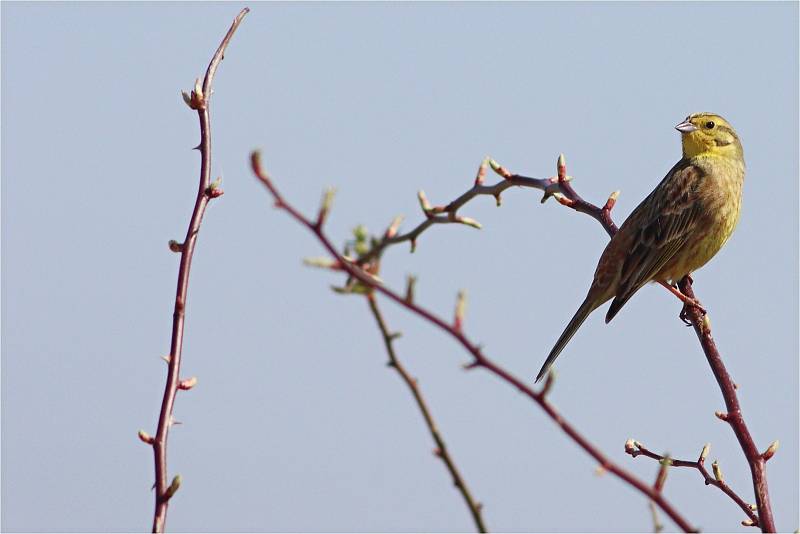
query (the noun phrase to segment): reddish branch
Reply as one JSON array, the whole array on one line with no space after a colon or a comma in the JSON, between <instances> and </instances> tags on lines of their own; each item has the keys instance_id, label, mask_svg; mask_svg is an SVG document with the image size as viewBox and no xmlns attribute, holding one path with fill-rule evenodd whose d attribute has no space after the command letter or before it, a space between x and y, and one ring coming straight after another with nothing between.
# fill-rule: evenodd
<instances>
[{"instance_id":1,"label":"reddish branch","mask_svg":"<svg viewBox=\"0 0 800 534\"><path fill-rule=\"evenodd\" d=\"M730 424L739 442L749 464L751 471L758 512L758 516L750 519L765 532L776 532L769 496L766 474L766 461L775 453L769 454L759 452L743 418L734 383L727 371L712 336L710 322L704 310L696 305L698 301L692 289L691 277L687 276L679 284L680 292L696 304L685 307L685 316L693 326L714 375L720 387L728 412L721 418ZM566 202L559 197L559 201L568 206L591 215L601 223L611 237L616 233L617 228L611 220L603 215L604 210L585 202L574 191L568 182L563 182L562 189ZM662 283L669 291L674 292L667 284ZM564 174L559 169L559 178Z\"/></svg>"},{"instance_id":2,"label":"reddish branch","mask_svg":"<svg viewBox=\"0 0 800 534\"><path fill-rule=\"evenodd\" d=\"M773 443L764 453L760 453L745 422L737 396L736 387L723 362L712 335L708 316L703 317L696 308L688 307L687 312L713 373L719 385L726 405L727 413L719 413L718 417L730 425L739 442L750 467L758 514L755 523L764 532L772 532L776 531L769 495L766 471L766 462L773 456L778 442ZM690 298L696 299L692 286L691 280L686 277L679 284L679 290Z\"/></svg>"},{"instance_id":3,"label":"reddish branch","mask_svg":"<svg viewBox=\"0 0 800 534\"><path fill-rule=\"evenodd\" d=\"M618 230L609 216L619 192L612 193L604 207L600 209L582 199L569 184L571 178L567 176L563 157L560 157L558 167L559 176L544 179L534 178L513 174L493 160L485 159L479 169L473 187L445 206L431 206L423 191L419 191L419 201L426 219L408 232L401 234L390 232L367 253L359 258L359 262L365 262L380 256L388 246L409 241L413 252L418 237L426 230L435 224L459 223L481 229L481 224L473 219L459 216L457 212L462 206L478 196L493 196L500 207L502 193L508 188L516 186L543 190L542 204L550 197L555 197L563 204L597 219L612 236ZM504 179L491 186L483 185L488 165Z\"/></svg>"},{"instance_id":4,"label":"reddish branch","mask_svg":"<svg viewBox=\"0 0 800 534\"><path fill-rule=\"evenodd\" d=\"M443 462L452 477L455 486L461 494L469 510L478 531L483 533L487 532L482 515L482 504L474 499L468 487L449 452L444 440L425 400L419 388L417 379L411 376L397 357L394 347L394 341L398 335L390 332L388 327L375 299L374 293L369 293L367 297L370 309L379 327L389 359L388 365L396 370L411 392L424 419L431 435L437 447L434 452Z\"/></svg>"},{"instance_id":5,"label":"reddish branch","mask_svg":"<svg viewBox=\"0 0 800 534\"><path fill-rule=\"evenodd\" d=\"M556 178L536 179L513 174L493 161L485 160L479 171L473 187L446 206L430 206L423 194L419 197L426 219L410 232L382 239L367 255L359 258L359 262L379 256L387 246L408 240L412 242L412 251L416 238L434 223L462 223L480 226L477 222L458 216L457 210L474 197L481 195L494 195L500 205L500 193L513 185L544 190L543 202L552 196L562 204L596 219L612 237L618 230L610 215L619 192L612 193L603 207L596 206L586 201L574 190L566 173L563 155L558 158ZM721 417L731 425L750 466L758 512L755 522L764 532L775 532L775 526L769 497L766 473L766 461L775 453L759 452L743 418L734 383L727 371L713 339L709 320L704 309L700 307L691 286L691 278L687 276L679 284L680 292L663 282L662 286L686 302L681 318L692 324L714 375L720 387L728 412ZM505 180L491 186L483 186L487 164Z\"/></svg>"},{"instance_id":6,"label":"reddish branch","mask_svg":"<svg viewBox=\"0 0 800 534\"><path fill-rule=\"evenodd\" d=\"M758 526L758 519L751 506L747 503L737 494L729 486L724 480L718 466L715 472L720 475L718 477L709 473L705 466L705 462L709 449L709 445L705 445L697 461L680 460L669 458L655 453L649 450L639 442L632 440L628 440L625 445L625 452L634 458L641 455L651 458L660 462L663 467L684 467L696 469L702 476L706 485L711 485L717 487L739 506L749 518L748 526Z\"/></svg>"},{"instance_id":7,"label":"reddish branch","mask_svg":"<svg viewBox=\"0 0 800 534\"><path fill-rule=\"evenodd\" d=\"M603 470L611 473L633 487L655 503L661 509L685 532L696 531L688 522L664 497L654 486L645 483L634 475L612 461L573 427L547 400L546 395L552 384L552 376L539 392L534 391L528 384L517 378L484 355L480 346L469 340L463 332L433 313L378 282L374 276L364 271L362 266L340 254L325 233L319 221L312 221L287 202L261 167L259 153L253 153L251 159L253 170L257 177L273 196L276 207L285 211L299 223L311 231L335 261L333 268L344 272L364 285L376 290L403 307L435 325L455 339L474 358L467 368L482 368L517 389L543 409L547 414L571 439L598 462ZM566 197L575 203L575 209L579 209L581 203L576 194L574 198ZM540 188L537 184L532 186L547 191L546 186L543 182ZM614 201L610 201L607 210L609 213ZM561 181L567 181L565 175ZM598 211L599 217L604 215Z\"/></svg>"},{"instance_id":8,"label":"reddish branch","mask_svg":"<svg viewBox=\"0 0 800 534\"><path fill-rule=\"evenodd\" d=\"M758 516L753 520L764 532L776 532L775 524L770 502L766 474L766 462L775 452L759 452L743 418L734 383L726 369L712 336L710 322L704 310L697 305L698 301L693 291L691 279L689 275L679 282L680 292L696 304L685 307L685 316L693 326L709 364L721 390L728 412L719 417L730 424L738 440L750 467L758 512ZM599 221L612 237L618 230L611 220L603 215L604 209L598 208L584 201L574 191L568 182L559 180L564 198L556 197L565 205L589 214ZM560 158L559 163L559 178L565 177L565 173L561 171L562 162ZM668 290L673 291L668 285L662 283Z\"/></svg>"},{"instance_id":9,"label":"reddish branch","mask_svg":"<svg viewBox=\"0 0 800 534\"><path fill-rule=\"evenodd\" d=\"M202 219L209 201L222 195L219 183L211 183L211 139L209 106L215 72L234 33L249 9L245 8L236 17L209 64L201 86L198 80L191 94L182 93L188 106L197 111L200 123L201 142L198 147L201 155L201 168L199 186L194 208L183 243L170 242L170 249L181 254L173 319L170 353L166 359L168 364L168 372L156 434L153 438L141 430L138 437L153 447L155 466L155 506L152 532L164 532L169 501L180 486L180 475L176 475L168 484L167 463L167 439L170 426L174 424L173 411L177 390L189 390L197 381L193 378L180 380L180 368L189 277L193 254Z\"/></svg>"}]
</instances>

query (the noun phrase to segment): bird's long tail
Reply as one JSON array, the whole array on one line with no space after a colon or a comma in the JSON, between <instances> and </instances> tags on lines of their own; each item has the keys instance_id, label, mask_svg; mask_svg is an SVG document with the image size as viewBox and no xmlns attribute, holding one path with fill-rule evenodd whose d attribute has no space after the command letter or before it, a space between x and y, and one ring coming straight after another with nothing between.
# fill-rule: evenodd
<instances>
[{"instance_id":1,"label":"bird's long tail","mask_svg":"<svg viewBox=\"0 0 800 534\"><path fill-rule=\"evenodd\" d=\"M549 354L544 364L538 374L536 380L537 383L546 375L557 358L562 351L591 312L601 305L603 302L597 302L598 299L587 296L586 298L568 324Z\"/></svg>"}]
</instances>

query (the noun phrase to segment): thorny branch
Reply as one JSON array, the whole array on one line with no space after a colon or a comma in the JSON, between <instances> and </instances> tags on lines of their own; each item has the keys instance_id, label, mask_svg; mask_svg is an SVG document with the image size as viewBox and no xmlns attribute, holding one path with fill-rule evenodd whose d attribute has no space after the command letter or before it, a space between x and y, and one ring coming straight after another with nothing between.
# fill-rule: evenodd
<instances>
[{"instance_id":1,"label":"thorny branch","mask_svg":"<svg viewBox=\"0 0 800 534\"><path fill-rule=\"evenodd\" d=\"M458 209L472 199L480 195L494 195L499 205L501 192L513 185L543 190L542 203L552 196L561 204L591 216L599 222L611 237L619 230L609 215L619 193L612 193L603 207L596 206L584 200L571 185L571 177L567 176L564 156L560 155L557 165L557 176L545 179L530 178L513 174L493 160L485 159L481 166L472 188L445 206L431 206L424 194L420 191L420 203L426 219L408 233L396 235L389 232L366 254L358 258L358 263L366 262L381 255L388 246L405 241L411 241L413 250L418 236L434 223L460 223L480 228L480 222L457 215ZM714 375L720 387L727 410L720 418L730 424L750 465L758 513L753 523L765 532L775 532L775 525L770 503L766 473L766 461L775 453L761 453L756 446L742 415L734 383L727 371L712 336L709 317L693 293L691 278L687 275L679 284L680 292L665 282L660 282L667 290L683 299L688 297L691 304L685 305L680 317L693 326ZM488 164L503 180L492 186L483 185Z\"/></svg>"},{"instance_id":2,"label":"thorny branch","mask_svg":"<svg viewBox=\"0 0 800 534\"><path fill-rule=\"evenodd\" d=\"M739 506L749 518L745 526L757 526L758 518L754 512L752 506L744 501L739 495L735 493L725 481L718 463L714 462L714 475L710 474L705 466L705 461L710 449L710 444L705 445L696 461L682 460L670 458L654 453L637 441L630 439L625 443L625 452L634 458L641 455L659 461L663 466L676 467L684 467L696 469L702 476L705 484L717 487Z\"/></svg>"},{"instance_id":3,"label":"thorny branch","mask_svg":"<svg viewBox=\"0 0 800 534\"><path fill-rule=\"evenodd\" d=\"M548 198L553 197L563 204L597 219L610 234L616 233L617 228L611 219L610 214L619 192L612 193L606 205L600 209L585 201L576 193L569 183L572 177L566 176L566 168L563 156L558 161L558 176L542 179L513 174L493 160L486 158L482 163L477 174L473 187L445 206L431 206L423 190L418 193L419 201L426 219L410 231L402 234L389 232L367 253L359 258L359 262L367 262L381 255L387 247L407 241L411 242L411 251L415 250L418 237L426 230L435 224L460 223L480 229L481 224L473 219L456 214L460 208L471 200L479 196L494 196L497 206L501 205L501 195L506 189L515 186L537 189L545 192L540 202L544 203ZM491 186L484 185L485 177L489 166L504 179Z\"/></svg>"},{"instance_id":4,"label":"thorny branch","mask_svg":"<svg viewBox=\"0 0 800 534\"><path fill-rule=\"evenodd\" d=\"M173 319L170 353L167 357L168 373L161 407L156 435L152 437L143 431L139 431L139 439L153 447L155 470L155 505L152 532L164 532L169 501L180 487L181 477L177 474L168 484L167 463L167 438L170 427L177 422L173 420L173 410L177 391L191 389L197 382L196 377L180 380L180 369L190 268L198 233L209 201L223 194L218 181L211 183L211 140L209 107L214 74L234 33L249 9L245 7L237 16L209 63L202 85L197 81L191 94L183 93L184 100L190 108L197 111L199 117L201 138L198 148L201 155L201 168L198 192L184 242L170 241L170 249L181 254Z\"/></svg>"},{"instance_id":5,"label":"thorny branch","mask_svg":"<svg viewBox=\"0 0 800 534\"><path fill-rule=\"evenodd\" d=\"M418 385L418 381L406 369L397 356L394 347L394 341L397 337L396 333L391 333L375 298L374 293L370 292L366 297L371 311L379 327L389 359L388 365L396 370L411 392L424 419L431 435L436 444L435 454L442 460L453 479L454 484L461 494L471 514L478 531L482 533L488 532L482 516L482 504L476 501L459 471L450 453Z\"/></svg>"},{"instance_id":6,"label":"thorny branch","mask_svg":"<svg viewBox=\"0 0 800 534\"><path fill-rule=\"evenodd\" d=\"M773 442L763 454L759 451L750 433L743 416L736 391L737 387L730 376L720 355L711 332L710 322L707 316L703 317L695 307L689 307L687 312L713 373L719 385L726 405L727 413L717 412L717 417L730 425L740 444L750 467L758 513L756 525L764 532L772 532L776 531L769 495L766 471L766 462L776 453L778 441ZM680 291L689 298L695 299L691 281L688 277L680 281L679 286Z\"/></svg>"},{"instance_id":7,"label":"thorny branch","mask_svg":"<svg viewBox=\"0 0 800 534\"><path fill-rule=\"evenodd\" d=\"M345 272L361 284L379 292L403 307L440 328L452 337L472 356L473 360L466 368L482 368L517 389L543 409L547 414L571 439L599 463L603 470L609 472L633 487L651 500L685 532L697 531L688 522L663 496L655 487L645 483L634 475L612 461L565 419L545 397L554 383L550 374L543 388L538 392L484 355L481 347L468 339L463 331L407 298L383 285L374 275L366 271L363 265L339 253L324 231L320 219L313 221L305 216L285 200L268 175L262 170L259 153L255 152L251 158L252 167L256 176L272 195L276 207L287 212L291 217L311 231L331 256L332 262L329 268ZM582 208L582 199L575 194L575 198L565 197L575 210ZM598 208L598 216L608 216L613 204L611 197L605 208ZM564 158L559 158L559 180L566 181Z\"/></svg>"}]
</instances>

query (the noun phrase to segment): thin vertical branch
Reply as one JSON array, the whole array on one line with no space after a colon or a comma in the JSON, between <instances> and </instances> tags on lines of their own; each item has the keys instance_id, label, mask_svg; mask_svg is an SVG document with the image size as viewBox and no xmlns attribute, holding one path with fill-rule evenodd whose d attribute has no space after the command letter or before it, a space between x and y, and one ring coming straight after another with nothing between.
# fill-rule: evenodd
<instances>
[{"instance_id":1,"label":"thin vertical branch","mask_svg":"<svg viewBox=\"0 0 800 534\"><path fill-rule=\"evenodd\" d=\"M728 412L717 416L730 425L743 451L750 468L758 514L758 525L763 532L775 532L776 528L770 502L766 472L766 462L775 453L771 446L765 453L760 453L750 433L743 416L736 391L736 387L725 366L712 335L708 316L704 316L694 307L689 307L687 312L708 362L720 388ZM680 291L689 298L695 299L691 279L685 276L679 283Z\"/></svg>"},{"instance_id":2,"label":"thin vertical branch","mask_svg":"<svg viewBox=\"0 0 800 534\"><path fill-rule=\"evenodd\" d=\"M482 516L482 504L475 500L448 450L444 440L425 400L419 388L417 380L407 371L398 358L393 343L397 336L391 333L378 306L374 293L370 292L366 297L371 311L379 327L389 359L389 366L396 370L411 392L424 419L431 435L437 446L435 453L443 462L451 475L455 486L461 494L469 510L478 531L482 533L488 532Z\"/></svg>"},{"instance_id":3,"label":"thin vertical branch","mask_svg":"<svg viewBox=\"0 0 800 534\"><path fill-rule=\"evenodd\" d=\"M223 194L217 183L211 183L211 131L209 107L214 74L234 33L249 9L245 7L236 17L209 64L202 86L197 82L190 96L184 92L184 99L189 107L197 111L199 117L201 140L198 147L201 155L201 168L198 192L184 242L180 244L172 242L170 248L181 253L174 310L167 378L155 437L146 439L140 434L140 438L153 446L155 469L155 505L152 532L164 532L169 501L179 488L181 479L178 474L168 484L167 455L167 439L169 430L173 422L173 409L178 389L190 389L196 380L180 381L180 369L186 307L190 270L195 245L205 211L210 200Z\"/></svg>"}]
</instances>

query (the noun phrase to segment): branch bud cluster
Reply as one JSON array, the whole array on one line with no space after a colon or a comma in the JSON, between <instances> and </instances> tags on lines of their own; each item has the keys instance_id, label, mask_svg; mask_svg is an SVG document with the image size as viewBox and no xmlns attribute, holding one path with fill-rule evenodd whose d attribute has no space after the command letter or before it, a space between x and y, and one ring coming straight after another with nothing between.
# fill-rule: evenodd
<instances>
[{"instance_id":1,"label":"branch bud cluster","mask_svg":"<svg viewBox=\"0 0 800 534\"><path fill-rule=\"evenodd\" d=\"M182 97L184 101L191 110L202 110L206 108L206 100L203 92L201 83L199 79L196 79L194 90L192 90L190 94L183 91L181 91Z\"/></svg>"}]
</instances>

